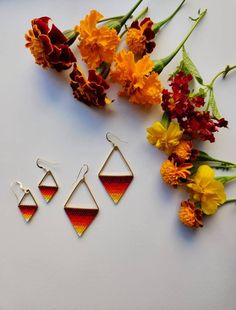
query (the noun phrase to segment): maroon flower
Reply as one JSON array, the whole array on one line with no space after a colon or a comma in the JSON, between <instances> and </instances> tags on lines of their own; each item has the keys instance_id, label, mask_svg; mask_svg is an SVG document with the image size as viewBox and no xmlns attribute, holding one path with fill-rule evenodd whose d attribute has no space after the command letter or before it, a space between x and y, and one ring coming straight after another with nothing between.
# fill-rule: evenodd
<instances>
[{"instance_id":1,"label":"maroon flower","mask_svg":"<svg viewBox=\"0 0 236 310\"><path fill-rule=\"evenodd\" d=\"M78 66L74 63L74 68L70 75L71 80L70 84L73 90L73 94L75 98L89 106L103 107L107 104L111 103L111 100L107 97L106 90L110 87L107 83L102 77L102 76L97 74L95 70L91 69L88 72L88 79L86 79Z\"/></svg>"},{"instance_id":2,"label":"maroon flower","mask_svg":"<svg viewBox=\"0 0 236 310\"><path fill-rule=\"evenodd\" d=\"M50 28L49 25L50 17L42 17L33 19L31 23L32 27L25 36L27 42L25 46L30 49L31 52L35 59L35 63L42 66L44 68L53 68L59 71L70 68L72 64L77 61L74 55L68 45L67 39L61 31L53 24Z\"/></svg>"},{"instance_id":3,"label":"maroon flower","mask_svg":"<svg viewBox=\"0 0 236 310\"><path fill-rule=\"evenodd\" d=\"M162 107L165 112L167 112L171 119L177 119L180 125L181 129L184 129L186 135L191 139L209 140L211 142L215 141L214 133L217 132L220 127L227 127L228 122L223 118L219 120L212 117L209 111L206 111L199 109L205 105L205 101L203 95L191 93L189 87L189 83L193 80L191 74L186 74L181 71L174 76L170 78L170 84L172 91L165 89L163 91L163 98Z\"/></svg>"}]
</instances>

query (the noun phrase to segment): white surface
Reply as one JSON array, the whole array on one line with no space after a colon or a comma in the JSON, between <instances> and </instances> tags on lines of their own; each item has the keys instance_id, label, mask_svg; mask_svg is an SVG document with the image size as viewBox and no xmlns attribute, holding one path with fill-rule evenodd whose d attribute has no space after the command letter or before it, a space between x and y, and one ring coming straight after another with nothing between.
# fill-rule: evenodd
<instances>
[{"instance_id":1,"label":"white surface","mask_svg":"<svg viewBox=\"0 0 236 310\"><path fill-rule=\"evenodd\" d=\"M206 222L204 228L196 232L189 231L180 225L176 213L183 194L168 188L161 182L158 169L165 156L149 145L146 140L145 128L160 117L159 109L146 111L129 104L120 98L105 112L90 109L74 100L70 88L65 82L63 76L51 71L45 71L35 65L29 51L24 48L24 34L29 27L31 18L47 15L52 17L59 28L65 29L77 23L91 9L96 8L108 16L121 14L129 9L136 1L113 1L97 0L84 1L78 0L5 1L0 0L1 40L0 51L1 89L0 140L1 144L0 213L0 310L157 310L209 310L236 310L235 288L236 284L235 268L236 244L236 208L232 205L225 206L213 217ZM236 1L190 0L176 17L158 36L158 49L152 57L165 56L174 48L190 27L189 15L194 16L200 7L208 7L208 14L185 46L207 81L227 64L236 63L235 19ZM135 180L118 206L114 207L97 178L97 173L111 148L104 138L106 131L113 132L130 143L120 145L135 174ZM79 170L84 161L90 165L88 181L100 206L100 213L81 240L76 236L64 212L63 207ZM225 117L229 120L230 130L223 130L219 133L215 144L204 144L208 152L231 161L236 161L235 141L236 127L235 117L236 75L232 72L225 82L218 81L216 85L216 98ZM17 209L16 201L8 185L15 180L20 180L32 189L40 205L40 209L31 223L26 225ZM61 164L53 170L60 185L59 192L48 206L44 203L37 189L37 185L43 174L34 164L38 156ZM161 20L173 10L181 0L149 0L142 5L150 5L150 15L156 20ZM162 74L163 84L178 62L180 54ZM235 184L228 186L227 192L230 197L235 197ZM115 85L109 93L113 99L117 89Z\"/></svg>"}]
</instances>

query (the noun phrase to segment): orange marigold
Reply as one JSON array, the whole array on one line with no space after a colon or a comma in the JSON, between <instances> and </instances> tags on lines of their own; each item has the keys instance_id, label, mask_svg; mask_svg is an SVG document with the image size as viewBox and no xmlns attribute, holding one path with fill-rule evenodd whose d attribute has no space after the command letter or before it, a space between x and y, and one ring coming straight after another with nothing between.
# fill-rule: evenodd
<instances>
[{"instance_id":1,"label":"orange marigold","mask_svg":"<svg viewBox=\"0 0 236 310\"><path fill-rule=\"evenodd\" d=\"M133 22L128 30L126 38L126 42L128 47L134 54L138 54L142 56L146 54L147 53L151 53L155 47L156 46L155 42L151 41L153 40L155 36L155 32L152 30L153 22L150 18L146 18L139 24L138 20Z\"/></svg>"},{"instance_id":2,"label":"orange marigold","mask_svg":"<svg viewBox=\"0 0 236 310\"><path fill-rule=\"evenodd\" d=\"M120 39L115 29L109 29L108 27L104 26L97 28L97 22L104 16L95 10L92 10L85 18L85 19L81 21L79 25L75 27L75 32L78 32L80 35L80 42L78 46L81 54L82 58L88 66L89 68L94 69L98 68L102 62L112 63L115 52L118 45L120 41Z\"/></svg>"},{"instance_id":3,"label":"orange marigold","mask_svg":"<svg viewBox=\"0 0 236 310\"><path fill-rule=\"evenodd\" d=\"M178 145L174 148L173 152L177 157L180 162L184 162L190 159L192 152L192 142L189 140L181 140Z\"/></svg>"},{"instance_id":4,"label":"orange marigold","mask_svg":"<svg viewBox=\"0 0 236 310\"><path fill-rule=\"evenodd\" d=\"M122 90L120 91L120 95L128 97L130 102L135 104L150 105L160 104L162 100L162 86L158 74L152 71L154 67L153 61L146 55L141 59L135 62L134 54L130 51L123 50L114 56L114 61L115 65L111 72L111 78L122 86Z\"/></svg>"},{"instance_id":5,"label":"orange marigold","mask_svg":"<svg viewBox=\"0 0 236 310\"><path fill-rule=\"evenodd\" d=\"M173 160L169 160L164 161L161 167L160 172L163 179L168 185L175 186L180 185L182 184L181 180L186 180L187 178L191 173L188 169L190 169L192 168L192 164L188 163L181 164L179 167Z\"/></svg>"},{"instance_id":6,"label":"orange marigold","mask_svg":"<svg viewBox=\"0 0 236 310\"><path fill-rule=\"evenodd\" d=\"M203 214L201 209L197 208L196 207L194 203L190 201L182 201L181 204L178 215L181 222L188 227L192 228L196 228L203 227L203 223L202 220Z\"/></svg>"}]
</instances>

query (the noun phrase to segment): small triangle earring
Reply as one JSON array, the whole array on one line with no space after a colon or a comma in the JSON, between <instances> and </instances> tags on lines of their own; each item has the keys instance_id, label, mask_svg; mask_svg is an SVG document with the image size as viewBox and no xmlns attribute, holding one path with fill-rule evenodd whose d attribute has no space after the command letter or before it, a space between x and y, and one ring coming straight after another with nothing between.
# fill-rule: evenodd
<instances>
[{"instance_id":1,"label":"small triangle earring","mask_svg":"<svg viewBox=\"0 0 236 310\"><path fill-rule=\"evenodd\" d=\"M48 203L50 202L57 192L59 188L58 184L56 180L51 171L45 167L51 165L54 163L49 163L48 161L38 158L36 162L37 167L44 170L45 171L45 175L44 176L41 180L38 186L39 190L41 193L45 201Z\"/></svg>"},{"instance_id":2,"label":"small triangle earring","mask_svg":"<svg viewBox=\"0 0 236 310\"><path fill-rule=\"evenodd\" d=\"M112 200L115 204L118 204L120 200L123 196L127 189L131 183L134 177L134 175L129 165L121 151L118 146L114 143L113 139L118 139L118 140L122 141L119 138L112 134L108 132L106 136L107 141L111 143L113 145L113 149L112 150L105 161L99 173L98 172L98 176L106 191ZM127 173L120 174L114 173L116 174L107 173L104 171L106 166L108 165L108 163L114 154L116 151L120 156L127 169ZM112 140L111 137L113 138Z\"/></svg>"},{"instance_id":3,"label":"small triangle earring","mask_svg":"<svg viewBox=\"0 0 236 310\"><path fill-rule=\"evenodd\" d=\"M17 181L13 183L12 182L11 188L13 192L17 199L18 203L18 207L22 215L26 222L29 222L35 214L38 208L38 205L34 197L31 192L28 188L24 188L21 182ZM23 193L24 193L21 199L19 199L14 189L14 185L15 186L18 185Z\"/></svg>"},{"instance_id":4,"label":"small triangle earring","mask_svg":"<svg viewBox=\"0 0 236 310\"><path fill-rule=\"evenodd\" d=\"M97 215L99 211L99 208L97 203L85 179L85 177L88 172L88 165L84 164L80 170L80 171L76 180L76 184L77 183L69 196L64 206L64 209L70 221L78 236L81 237L85 231L93 221ZM74 194L75 194L81 185L84 185L86 190L90 196L91 200L91 203L89 204L86 203L86 207L84 206L78 206L78 201L74 202L73 201ZM79 179L80 175L84 169L86 169L85 170L82 177L78 182L77 180Z\"/></svg>"}]
</instances>

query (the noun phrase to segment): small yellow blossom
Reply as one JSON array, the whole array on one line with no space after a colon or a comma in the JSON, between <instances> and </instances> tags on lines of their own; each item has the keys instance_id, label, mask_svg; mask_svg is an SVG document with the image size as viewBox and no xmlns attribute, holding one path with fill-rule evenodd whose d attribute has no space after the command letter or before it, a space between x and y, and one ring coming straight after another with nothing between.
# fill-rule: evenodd
<instances>
[{"instance_id":1,"label":"small yellow blossom","mask_svg":"<svg viewBox=\"0 0 236 310\"><path fill-rule=\"evenodd\" d=\"M223 184L219 181L214 178L215 177L213 169L207 165L203 165L199 167L197 172L190 183L187 185L191 191L194 200L201 203L201 207L203 212L208 215L214 214L219 206L223 204L226 200L226 196Z\"/></svg>"},{"instance_id":2,"label":"small yellow blossom","mask_svg":"<svg viewBox=\"0 0 236 310\"><path fill-rule=\"evenodd\" d=\"M162 122L155 122L151 127L147 128L147 138L150 144L154 145L161 150L169 154L173 151L174 147L178 146L178 145L183 134L183 132L180 128L179 124L174 122L171 122L167 129L160 123Z\"/></svg>"}]
</instances>

